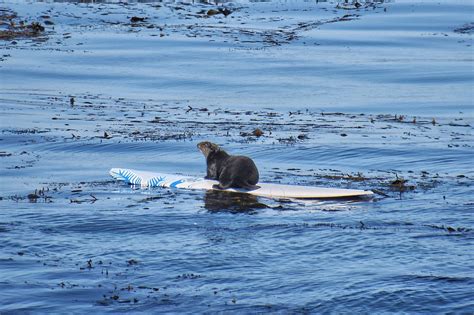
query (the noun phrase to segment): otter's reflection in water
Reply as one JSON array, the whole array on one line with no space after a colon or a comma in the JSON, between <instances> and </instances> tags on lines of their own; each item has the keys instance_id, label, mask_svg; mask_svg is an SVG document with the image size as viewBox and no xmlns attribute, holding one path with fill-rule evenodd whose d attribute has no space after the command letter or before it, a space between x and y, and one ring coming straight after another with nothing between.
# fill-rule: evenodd
<instances>
[{"instance_id":1,"label":"otter's reflection in water","mask_svg":"<svg viewBox=\"0 0 474 315\"><path fill-rule=\"evenodd\" d=\"M267 205L259 202L257 197L252 195L240 193L229 192L214 190L210 190L205 193L204 199L204 206L208 211L213 212L220 212L243 213L253 214L259 209L270 208Z\"/></svg>"}]
</instances>

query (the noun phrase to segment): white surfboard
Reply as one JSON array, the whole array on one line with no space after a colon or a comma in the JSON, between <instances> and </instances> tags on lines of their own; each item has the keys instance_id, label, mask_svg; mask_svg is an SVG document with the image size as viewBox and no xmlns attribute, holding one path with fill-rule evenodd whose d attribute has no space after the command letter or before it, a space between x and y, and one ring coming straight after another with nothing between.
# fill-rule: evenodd
<instances>
[{"instance_id":1,"label":"white surfboard","mask_svg":"<svg viewBox=\"0 0 474 315\"><path fill-rule=\"evenodd\" d=\"M287 185L267 183L258 183L259 188L250 191L242 189L229 188L224 191L244 193L265 197L281 198L315 199L328 198L360 197L373 195L372 191L348 189L341 189L291 185ZM133 185L139 185L142 187L158 187L188 189L213 190L212 186L219 183L214 180L209 180L202 178L143 171L119 168L111 168L110 175L114 178Z\"/></svg>"}]
</instances>

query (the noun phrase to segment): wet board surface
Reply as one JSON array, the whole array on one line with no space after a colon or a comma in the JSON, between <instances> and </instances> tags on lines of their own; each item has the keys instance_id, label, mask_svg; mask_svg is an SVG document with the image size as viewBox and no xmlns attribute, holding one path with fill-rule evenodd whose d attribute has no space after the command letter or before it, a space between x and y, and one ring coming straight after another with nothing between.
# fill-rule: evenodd
<instances>
[{"instance_id":1,"label":"wet board surface","mask_svg":"<svg viewBox=\"0 0 474 315\"><path fill-rule=\"evenodd\" d=\"M202 190L212 190L214 185L218 183L217 181L196 177L177 175L120 168L112 168L109 173L114 178L125 182L129 184L138 185L145 187L157 187ZM287 185L267 183L258 183L259 188L251 191L240 189L230 188L225 191L234 192L247 193L253 195L265 197L280 198L297 198L304 199L331 198L361 197L374 195L372 191L348 189L341 189L317 187L293 185Z\"/></svg>"}]
</instances>

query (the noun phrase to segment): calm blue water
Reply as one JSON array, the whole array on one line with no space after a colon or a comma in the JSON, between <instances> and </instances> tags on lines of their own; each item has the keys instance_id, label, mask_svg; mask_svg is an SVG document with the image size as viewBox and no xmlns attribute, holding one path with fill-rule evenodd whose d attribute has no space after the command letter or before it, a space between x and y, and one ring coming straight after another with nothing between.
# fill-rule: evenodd
<instances>
[{"instance_id":1,"label":"calm blue water","mask_svg":"<svg viewBox=\"0 0 474 315\"><path fill-rule=\"evenodd\" d=\"M472 4L462 1L394 1L357 10L337 8L335 2L272 1L260 3L238 2L227 4L234 12L228 16L203 17L203 12L216 5L153 2L149 4L42 2L6 1L0 7L29 20L53 21L44 40L19 39L0 42L0 177L0 313L116 313L120 312L189 313L474 313L474 288L473 93L472 32L454 31L472 22ZM134 188L111 180L107 171L114 166L204 176L205 162L195 145L204 139L218 143L231 153L251 156L256 162L264 182L375 190L375 198L362 200L278 200L208 192ZM132 26L129 22L131 16L147 16L146 24ZM257 127L265 133L259 138L249 135ZM396 185L397 178L407 180L402 187Z\"/></svg>"}]
</instances>

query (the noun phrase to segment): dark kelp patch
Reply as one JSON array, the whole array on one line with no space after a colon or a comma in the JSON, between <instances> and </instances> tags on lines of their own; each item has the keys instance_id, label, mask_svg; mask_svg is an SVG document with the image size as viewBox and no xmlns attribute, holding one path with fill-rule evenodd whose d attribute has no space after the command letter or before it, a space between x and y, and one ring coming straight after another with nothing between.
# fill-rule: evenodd
<instances>
[{"instance_id":1,"label":"dark kelp patch","mask_svg":"<svg viewBox=\"0 0 474 315\"><path fill-rule=\"evenodd\" d=\"M12 40L17 39L36 38L45 35L45 27L40 22L34 21L28 21L19 17L15 12L8 10L0 11L0 40Z\"/></svg>"},{"instance_id":2,"label":"dark kelp patch","mask_svg":"<svg viewBox=\"0 0 474 315\"><path fill-rule=\"evenodd\" d=\"M469 22L471 23L467 23L462 26L458 28L454 29L454 32L462 34L472 34L474 31L474 22Z\"/></svg>"}]
</instances>

